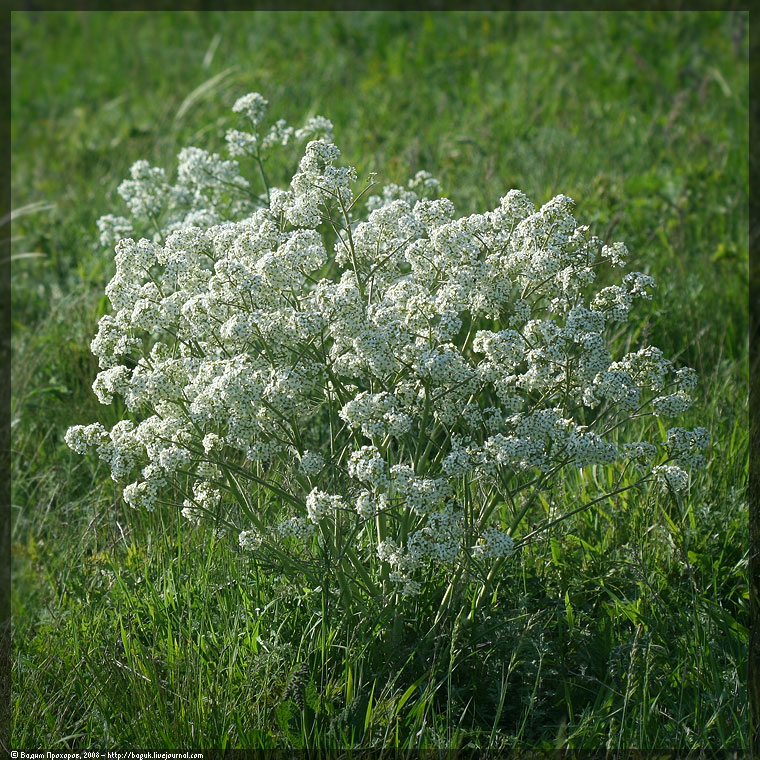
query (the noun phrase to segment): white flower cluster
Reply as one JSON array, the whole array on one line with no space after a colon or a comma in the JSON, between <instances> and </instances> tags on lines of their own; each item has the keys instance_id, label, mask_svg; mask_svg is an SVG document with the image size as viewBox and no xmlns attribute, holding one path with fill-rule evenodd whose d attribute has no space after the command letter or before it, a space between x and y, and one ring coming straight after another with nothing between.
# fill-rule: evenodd
<instances>
[{"instance_id":1,"label":"white flower cluster","mask_svg":"<svg viewBox=\"0 0 760 760\"><path fill-rule=\"evenodd\" d=\"M677 466L667 465L660 465L653 468L653 472L656 476L658 481L668 487L675 491L681 491L687 489L689 482L689 477L687 472Z\"/></svg>"},{"instance_id":2,"label":"white flower cluster","mask_svg":"<svg viewBox=\"0 0 760 760\"><path fill-rule=\"evenodd\" d=\"M359 516L365 520L370 520L389 507L385 493L376 493L366 490L361 490L355 500L355 510Z\"/></svg>"},{"instance_id":3,"label":"white flower cluster","mask_svg":"<svg viewBox=\"0 0 760 760\"><path fill-rule=\"evenodd\" d=\"M294 516L278 524L276 532L283 538L292 537L302 542L310 538L314 533L316 529L315 525L309 522L306 518Z\"/></svg>"},{"instance_id":4,"label":"white flower cluster","mask_svg":"<svg viewBox=\"0 0 760 760\"><path fill-rule=\"evenodd\" d=\"M474 552L484 557L498 558L508 556L514 551L514 542L512 538L502 530L491 525L483 532L474 548Z\"/></svg>"},{"instance_id":5,"label":"white flower cluster","mask_svg":"<svg viewBox=\"0 0 760 760\"><path fill-rule=\"evenodd\" d=\"M304 451L300 458L300 466L302 471L308 476L316 476L325 468L325 460L319 453L310 451Z\"/></svg>"},{"instance_id":6,"label":"white flower cluster","mask_svg":"<svg viewBox=\"0 0 760 760\"><path fill-rule=\"evenodd\" d=\"M213 515L215 509L218 505L221 498L221 493L218 489L214 489L210 483L206 481L200 480L193 484L193 498L185 499L183 504L182 515L187 519L197 524L210 515Z\"/></svg>"},{"instance_id":7,"label":"white flower cluster","mask_svg":"<svg viewBox=\"0 0 760 760\"><path fill-rule=\"evenodd\" d=\"M262 537L256 530L251 529L249 530L244 530L240 532L238 540L241 548L246 551L255 551L262 545Z\"/></svg>"},{"instance_id":8,"label":"white flower cluster","mask_svg":"<svg viewBox=\"0 0 760 760\"><path fill-rule=\"evenodd\" d=\"M261 94L253 92L245 95L239 98L232 107L233 112L243 114L248 117L255 126L259 125L265 114L268 106L268 102Z\"/></svg>"},{"instance_id":9,"label":"white flower cluster","mask_svg":"<svg viewBox=\"0 0 760 760\"><path fill-rule=\"evenodd\" d=\"M132 218L109 215L98 222L102 243L115 246L116 273L105 290L114 310L102 318L91 347L102 368L92 387L103 404L120 395L135 422L121 421L110 432L98 425L71 427L65 441L78 454L93 448L124 486L124 498L135 508L154 509L167 489L178 486L186 496L182 514L195 522L242 496L238 483L245 479L282 497L296 514L273 525L270 534L243 530L239 543L247 550L284 537L307 541L319 522L352 518L367 526L351 534L390 568L405 595L421 589L412 576L426 561L448 566L466 557L504 558L514 549L501 517L464 519L474 494L502 493L567 467L581 468L629 460L677 491L689 482L681 467L703 467L707 431L671 428L665 441L624 441L625 422L632 416L676 416L689 407L697 379L693 369L676 367L656 348L644 347L614 359L609 344L610 327L628 318L636 300L652 298L653 279L641 271L624 274L620 284L593 291L598 266L624 267L628 254L624 243L605 244L572 217L573 201L561 194L537 209L521 191L511 189L490 212L458 217L450 199L425 197L440 189L434 177L421 171L406 185L389 184L368 197L362 217L355 169L340 165L331 122L316 115L297 131L281 120L265 129L268 101L255 92L238 99L232 110L246 118L251 132L228 131L229 160L194 146L182 149L173 185L165 171L138 160L119 189ZM262 161L262 150L309 139L289 187L253 190L257 175L245 178L236 159ZM378 545L372 523L391 513L390 534Z\"/></svg>"},{"instance_id":10,"label":"white flower cluster","mask_svg":"<svg viewBox=\"0 0 760 760\"><path fill-rule=\"evenodd\" d=\"M306 507L309 520L316 525L327 517L333 516L338 509L345 508L343 498L339 495L331 495L314 488L309 494L306 499Z\"/></svg>"},{"instance_id":11,"label":"white flower cluster","mask_svg":"<svg viewBox=\"0 0 760 760\"><path fill-rule=\"evenodd\" d=\"M390 435L394 437L401 437L411 429L412 417L400 411L398 402L393 395L385 392L374 394L363 392L344 405L338 414L353 428L360 428L363 434L370 439L376 436Z\"/></svg>"},{"instance_id":12,"label":"white flower cluster","mask_svg":"<svg viewBox=\"0 0 760 760\"><path fill-rule=\"evenodd\" d=\"M709 432L702 426L689 431L682 428L672 428L667 431L667 439L666 444L670 454L679 465L696 469L706 466L706 461L703 452L709 444L710 438Z\"/></svg>"}]
</instances>

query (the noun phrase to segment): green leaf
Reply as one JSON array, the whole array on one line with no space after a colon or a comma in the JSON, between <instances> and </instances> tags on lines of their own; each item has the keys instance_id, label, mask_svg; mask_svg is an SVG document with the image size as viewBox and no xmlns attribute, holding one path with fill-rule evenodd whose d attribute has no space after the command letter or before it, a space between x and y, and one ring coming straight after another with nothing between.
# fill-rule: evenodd
<instances>
[{"instance_id":1,"label":"green leaf","mask_svg":"<svg viewBox=\"0 0 760 760\"><path fill-rule=\"evenodd\" d=\"M298 709L296 704L291 700L287 700L280 703L276 710L276 719L281 730L291 744L296 748L301 748L302 744L301 736L299 731L294 731L291 725L291 720L298 715Z\"/></svg>"},{"instance_id":2,"label":"green leaf","mask_svg":"<svg viewBox=\"0 0 760 760\"><path fill-rule=\"evenodd\" d=\"M561 546L559 542L555 537L550 537L550 544L551 552L553 563L556 565L561 565Z\"/></svg>"},{"instance_id":3,"label":"green leaf","mask_svg":"<svg viewBox=\"0 0 760 760\"><path fill-rule=\"evenodd\" d=\"M321 700L319 694L313 681L309 681L306 687L304 696L306 704L316 713L321 712Z\"/></svg>"}]
</instances>

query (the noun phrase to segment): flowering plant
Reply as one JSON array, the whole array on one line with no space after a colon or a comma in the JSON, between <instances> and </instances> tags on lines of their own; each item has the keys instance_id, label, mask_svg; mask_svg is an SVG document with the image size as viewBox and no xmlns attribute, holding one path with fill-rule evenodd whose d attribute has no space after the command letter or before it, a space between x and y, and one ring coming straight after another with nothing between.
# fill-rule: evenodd
<instances>
[{"instance_id":1,"label":"flowering plant","mask_svg":"<svg viewBox=\"0 0 760 760\"><path fill-rule=\"evenodd\" d=\"M627 252L624 243L605 244L572 217L573 201L561 194L537 209L519 190L510 190L493 211L460 217L429 174L420 171L406 186L388 184L376 195L372 180L359 189L356 170L340 165L331 122L316 116L296 131L281 120L264 129L267 102L256 92L238 99L232 110L248 120L248 130L226 132L231 160L195 147L183 148L173 184L164 170L139 160L119 188L132 217L105 216L98 223L103 245L115 245L116 274L105 290L115 311L102 318L92 348L102 367L93 387L102 404L122 395L130 415L108 431L100 424L70 427L65 440L79 454L93 446L132 507L144 510L174 503L192 523L208 519L236 534L240 546L279 572L320 585L326 577L348 607L361 597L381 604L435 590L443 609L459 586L474 589L475 609L517 542L600 500L655 479L674 492L688 487L686 467L701 466L709 436L704 428L673 428L651 440L625 440L632 421L675 416L688 408L697 377L691 368L677 368L654 346L612 357L608 328L627 319L636 299L650 299L654 281L645 273L629 272L619 284L593 289L599 266L625 267ZM292 142L309 140L288 188L269 187L264 169L268 152ZM598 492L584 504L561 487L563 472L603 468L614 476L588 479ZM260 193L239 167L249 161L264 189ZM529 524L537 509L544 509L542 522Z\"/></svg>"}]
</instances>

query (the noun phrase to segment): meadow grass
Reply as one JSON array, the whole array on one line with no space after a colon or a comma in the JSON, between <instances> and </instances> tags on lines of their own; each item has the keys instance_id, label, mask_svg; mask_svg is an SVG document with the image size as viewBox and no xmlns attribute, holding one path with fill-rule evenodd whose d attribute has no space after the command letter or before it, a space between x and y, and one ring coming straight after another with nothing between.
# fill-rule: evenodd
<instances>
[{"instance_id":1,"label":"meadow grass","mask_svg":"<svg viewBox=\"0 0 760 760\"><path fill-rule=\"evenodd\" d=\"M12 742L13 748L402 747L744 748L747 744L746 659L748 632L746 483L747 471L748 46L746 13L385 13L48 13L14 12L12 16L13 261ZM379 171L381 181L404 181L422 167L436 175L461 214L494 207L509 188L518 187L540 204L561 191L577 201L576 217L605 239L627 241L636 268L654 275L659 287L616 342L620 353L650 343L700 373L698 400L681 425L704 425L712 432L711 463L681 498L631 491L576 516L521 550L507 570L512 578L473 625L450 619L431 632L406 626L393 651L374 645L385 622L377 614L341 619L329 594L295 589L204 527L194 528L174 512L138 513L125 506L102 465L71 453L62 440L68 425L98 420L112 426L123 410L99 405L90 388L98 367L88 349L114 263L97 245L96 218L121 209L115 188L139 157L167 167L184 144L220 150L235 97L260 90L291 124L319 112L332 120L344 158L362 173ZM585 477L604 481L610 474L597 468L562 485L582 495ZM284 163L271 167L279 185L295 168ZM407 623L434 613L409 607L402 612ZM528 520L544 519L547 508L539 504Z\"/></svg>"}]
</instances>

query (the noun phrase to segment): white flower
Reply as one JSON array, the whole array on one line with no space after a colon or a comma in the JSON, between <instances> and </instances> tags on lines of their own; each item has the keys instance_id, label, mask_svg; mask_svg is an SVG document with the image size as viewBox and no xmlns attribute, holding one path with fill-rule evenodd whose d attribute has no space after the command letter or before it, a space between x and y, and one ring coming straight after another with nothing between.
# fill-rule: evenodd
<instances>
[{"instance_id":1,"label":"white flower","mask_svg":"<svg viewBox=\"0 0 760 760\"><path fill-rule=\"evenodd\" d=\"M364 446L351 453L348 464L348 475L370 485L376 490L381 491L386 489L390 482L387 465L380 453L374 446Z\"/></svg>"},{"instance_id":2,"label":"white flower","mask_svg":"<svg viewBox=\"0 0 760 760\"><path fill-rule=\"evenodd\" d=\"M294 133L293 127L288 126L285 120L280 119L270 129L268 133L262 140L262 148L268 148L278 144L283 146L287 145Z\"/></svg>"},{"instance_id":3,"label":"white flower","mask_svg":"<svg viewBox=\"0 0 760 760\"><path fill-rule=\"evenodd\" d=\"M613 266L621 267L627 263L628 257L628 251L626 245L621 242L617 242L610 245L603 245L601 253L602 258L608 259Z\"/></svg>"},{"instance_id":4,"label":"white flower","mask_svg":"<svg viewBox=\"0 0 760 760\"><path fill-rule=\"evenodd\" d=\"M219 435L213 433L209 433L203 438L202 445L205 452L208 453L220 450L223 446L223 442Z\"/></svg>"},{"instance_id":5,"label":"white flower","mask_svg":"<svg viewBox=\"0 0 760 760\"><path fill-rule=\"evenodd\" d=\"M424 170L405 182L384 184L365 200L356 196L357 170L342 164L331 121L315 115L296 131L281 119L264 129L268 103L259 93L249 93L232 106L249 124L225 133L229 158L190 145L179 150L176 174L138 160L119 188L128 216L105 215L97 222L102 243L115 249L115 272L105 291L114 310L101 318L90 347L100 367L92 389L104 405L121 398L131 416L107 430L102 425L73 426L64 440L76 453L96 452L132 507L151 510L183 493L182 515L194 522L216 516L229 499L257 505L268 524L239 533L242 549L262 548L265 535L307 553L330 521L372 573L381 562L402 596L421 593L420 574L435 564L442 573L475 557L487 563L513 551L501 503L535 496L534 488L553 488L567 468L631 466L677 491L689 486L685 469L705 466L706 429L671 427L657 448L638 425L681 414L692 403L697 373L673 365L659 349L647 345L622 356L608 338L633 314L639 298L650 299L655 282L647 273L630 272L600 288L594 285L599 266L624 267L629 252L621 242L606 245L573 217L574 201L559 194L537 209L520 190L509 190L493 210L461 216L448 198L434 199L439 183ZM287 188L265 187L249 157L298 140L302 154ZM626 422L636 417L637 440L628 440ZM650 469L664 447L670 463Z\"/></svg>"},{"instance_id":6,"label":"white flower","mask_svg":"<svg viewBox=\"0 0 760 760\"><path fill-rule=\"evenodd\" d=\"M256 155L257 149L259 142L257 135L250 133L243 132L233 129L229 129L226 133L225 137L230 155L234 157L238 157Z\"/></svg>"},{"instance_id":7,"label":"white flower","mask_svg":"<svg viewBox=\"0 0 760 760\"><path fill-rule=\"evenodd\" d=\"M346 507L342 497L338 495L331 495L314 488L306 498L306 504L309 520L316 525L326 517L334 515L336 511Z\"/></svg>"},{"instance_id":8,"label":"white flower","mask_svg":"<svg viewBox=\"0 0 760 760\"><path fill-rule=\"evenodd\" d=\"M695 469L704 467L707 462L703 454L704 449L709 445L710 439L709 433L703 426L689 430L677 427L668 430L666 444L670 454L675 458L677 463Z\"/></svg>"},{"instance_id":9,"label":"white flower","mask_svg":"<svg viewBox=\"0 0 760 760\"><path fill-rule=\"evenodd\" d=\"M375 494L367 490L361 490L355 500L355 510L360 517L366 520L372 519L380 512L386 509L388 505L385 494Z\"/></svg>"},{"instance_id":10,"label":"white flower","mask_svg":"<svg viewBox=\"0 0 760 760\"><path fill-rule=\"evenodd\" d=\"M81 455L86 453L89 448L103 442L109 436L106 430L101 423L94 423L88 426L84 426L78 425L70 427L65 434L65 442L72 450Z\"/></svg>"},{"instance_id":11,"label":"white flower","mask_svg":"<svg viewBox=\"0 0 760 760\"><path fill-rule=\"evenodd\" d=\"M659 396L653 399L652 403L654 414L658 416L671 417L679 415L688 409L691 405L691 398L681 391L664 396Z\"/></svg>"},{"instance_id":12,"label":"white flower","mask_svg":"<svg viewBox=\"0 0 760 760\"><path fill-rule=\"evenodd\" d=\"M332 122L322 116L315 116L308 119L304 126L295 131L295 139L302 140L309 138L317 138L332 142L333 136L333 126Z\"/></svg>"},{"instance_id":13,"label":"white flower","mask_svg":"<svg viewBox=\"0 0 760 760\"><path fill-rule=\"evenodd\" d=\"M242 114L246 116L252 121L254 125L258 125L265 115L268 106L268 102L263 96L256 92L252 92L237 99L232 108L233 112Z\"/></svg>"},{"instance_id":14,"label":"white flower","mask_svg":"<svg viewBox=\"0 0 760 760\"><path fill-rule=\"evenodd\" d=\"M199 525L206 516L203 511L196 508L191 505L189 506L184 506L181 512L182 516L190 522Z\"/></svg>"},{"instance_id":15,"label":"white flower","mask_svg":"<svg viewBox=\"0 0 760 760\"><path fill-rule=\"evenodd\" d=\"M423 170L419 170L411 180L410 178L408 185L411 190L419 192L427 190L436 191L440 188L440 183L430 172Z\"/></svg>"},{"instance_id":16,"label":"white flower","mask_svg":"<svg viewBox=\"0 0 760 760\"><path fill-rule=\"evenodd\" d=\"M99 242L104 247L114 246L116 242L131 235L133 230L132 223L124 217L108 214L101 217L97 220L97 225L100 235Z\"/></svg>"},{"instance_id":17,"label":"white flower","mask_svg":"<svg viewBox=\"0 0 760 760\"><path fill-rule=\"evenodd\" d=\"M298 517L294 516L278 524L277 528L277 532L282 538L292 537L302 541L309 539L316 532L316 526L302 517Z\"/></svg>"},{"instance_id":18,"label":"white flower","mask_svg":"<svg viewBox=\"0 0 760 760\"><path fill-rule=\"evenodd\" d=\"M161 167L150 167L147 161L141 160L134 163L130 170L131 179L123 181L117 189L133 215L139 218L154 218L159 215L163 206L168 201L169 187L166 181L166 173Z\"/></svg>"},{"instance_id":19,"label":"white flower","mask_svg":"<svg viewBox=\"0 0 760 760\"><path fill-rule=\"evenodd\" d=\"M410 429L412 420L410 416L400 411L395 397L387 393L370 394L363 392L343 406L338 415L353 428L360 428L367 438L389 434L395 437L401 436Z\"/></svg>"},{"instance_id":20,"label":"white flower","mask_svg":"<svg viewBox=\"0 0 760 760\"><path fill-rule=\"evenodd\" d=\"M325 460L320 453L309 451L305 451L300 458L300 467L305 474L309 476L315 476L319 474L325 466Z\"/></svg>"},{"instance_id":21,"label":"white flower","mask_svg":"<svg viewBox=\"0 0 760 760\"><path fill-rule=\"evenodd\" d=\"M655 446L649 442L643 441L637 441L623 444L622 449L624 456L632 460L648 460L653 458L656 454L657 450Z\"/></svg>"},{"instance_id":22,"label":"white flower","mask_svg":"<svg viewBox=\"0 0 760 760\"><path fill-rule=\"evenodd\" d=\"M473 548L473 552L478 556L492 558L499 558L508 556L514 551L514 541L507 533L495 527L492 526L485 529L480 536L477 543Z\"/></svg>"},{"instance_id":23,"label":"white flower","mask_svg":"<svg viewBox=\"0 0 760 760\"><path fill-rule=\"evenodd\" d=\"M675 491L680 491L684 490L688 487L689 477L687 473L679 467L670 465L661 465L653 468L652 472L656 475L658 481Z\"/></svg>"},{"instance_id":24,"label":"white flower","mask_svg":"<svg viewBox=\"0 0 760 760\"><path fill-rule=\"evenodd\" d=\"M253 529L241 531L238 538L239 546L245 551L255 551L262 545L263 541L262 537L257 530Z\"/></svg>"}]
</instances>

